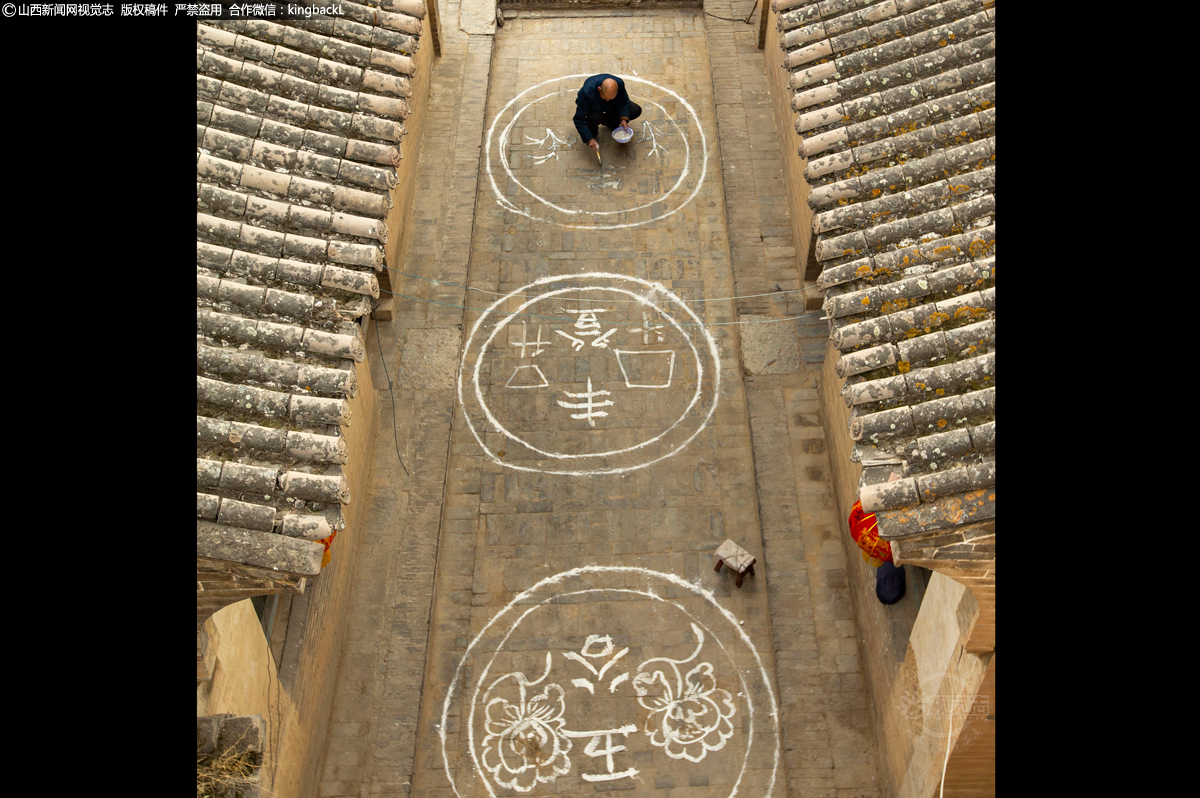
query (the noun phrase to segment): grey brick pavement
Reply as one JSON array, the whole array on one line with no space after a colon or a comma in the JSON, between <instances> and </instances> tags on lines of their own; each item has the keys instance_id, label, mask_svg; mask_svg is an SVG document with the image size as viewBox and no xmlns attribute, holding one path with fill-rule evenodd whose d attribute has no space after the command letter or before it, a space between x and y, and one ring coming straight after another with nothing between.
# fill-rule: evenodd
<instances>
[{"instance_id":1,"label":"grey brick pavement","mask_svg":"<svg viewBox=\"0 0 1200 798\"><path fill-rule=\"evenodd\" d=\"M800 287L756 27L723 22L692 12L624 12L510 20L494 38L459 32L456 3L442 3L445 45L435 68L420 159L414 230L402 270L429 280L393 275L394 291L438 303L398 299L395 321L378 326L393 381L400 445L411 479L400 469L391 437L391 397L382 395L375 463L320 786L321 796L453 796L438 731L447 733L451 775L462 796L485 794L468 751L464 700L452 700L446 728L441 727L443 701L452 683L470 684L485 663L466 649L479 634L495 671L536 678L549 651L571 729L643 723L628 680L589 691L571 681L569 652L592 656L608 634L615 650L626 647L626 674L656 655L683 661L694 650L713 667L712 689L726 689L737 706L728 742L695 763L669 757L640 732L590 740L639 773L606 781L580 780L604 763L586 750L589 739L574 738L570 770L535 791L567 795L614 789L663 798L729 793L751 730L755 733L738 794L763 794L773 771L769 755L778 734L782 754L773 795L875 797L874 756L829 477L813 371L756 374L743 383L739 328L721 325L745 314L799 313L799 294L724 302L712 299ZM706 429L678 453L639 471L583 477L514 470L495 461L539 469L549 462L480 423L486 456L452 390L457 350L479 315L453 306L484 307L498 296L542 277L603 271L661 282L692 305L715 336L722 373L719 403ZM663 96L665 114L638 121L680 122L668 156L647 156L649 141L638 142L632 159L607 142L607 172L592 167L554 98L528 108L514 127L514 177L559 206L612 211L619 220L670 211L678 196L634 213L620 210L679 176L681 135L696 152L699 127L708 132L708 178L683 177L695 198L659 221L614 232L566 228L553 213L526 213L527 197L505 177L500 186L511 207L499 204L480 165L488 124L517 93L556 75L599 71L633 74L675 91L695 107L694 121ZM585 453L599 441L636 441L661 428L704 377L682 365L668 391L626 391L611 351L575 351L545 323L558 348L528 361L514 325L482 369L482 389L514 432L541 446ZM559 596L503 641L482 630L517 593L558 572L589 566L651 569L706 589L741 622L748 645L694 589L623 570L584 574L541 590L604 590L586 603ZM553 402L565 390L582 391L589 377L619 404L592 429ZM711 551L728 536L762 557L741 591L711 568ZM513 363L541 364L558 394L504 394ZM629 589L666 596L730 646L723 657L710 641L700 648L685 616ZM612 307L613 338L639 350L628 330L641 320L635 305ZM545 129L574 144L543 169ZM481 755L488 708L477 705L475 751ZM769 720L767 690L773 690L782 709L779 732ZM641 349L681 344L669 330L660 344L644 332ZM627 382L662 380L660 364ZM796 347L806 362L817 350L804 335ZM738 16L730 4L708 4L715 14ZM565 308L547 304L537 310L559 319ZM761 708L751 724L743 700ZM376 386L388 384L377 363Z\"/></svg>"}]
</instances>

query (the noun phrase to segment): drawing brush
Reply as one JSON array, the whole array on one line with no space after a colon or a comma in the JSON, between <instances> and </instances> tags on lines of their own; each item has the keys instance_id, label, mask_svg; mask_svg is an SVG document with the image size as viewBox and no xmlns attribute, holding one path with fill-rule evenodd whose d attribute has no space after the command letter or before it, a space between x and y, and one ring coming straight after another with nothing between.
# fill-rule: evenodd
<instances>
[{"instance_id":1,"label":"drawing brush","mask_svg":"<svg viewBox=\"0 0 1200 798\"><path fill-rule=\"evenodd\" d=\"M597 159L601 166L602 168L602 163L600 154L599 150L596 150Z\"/></svg>"}]
</instances>

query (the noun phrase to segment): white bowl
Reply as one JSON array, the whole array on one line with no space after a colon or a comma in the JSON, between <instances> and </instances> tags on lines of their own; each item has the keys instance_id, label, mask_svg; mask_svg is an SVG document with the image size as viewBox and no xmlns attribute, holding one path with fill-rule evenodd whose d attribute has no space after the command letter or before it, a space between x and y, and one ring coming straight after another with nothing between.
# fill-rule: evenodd
<instances>
[{"instance_id":1,"label":"white bowl","mask_svg":"<svg viewBox=\"0 0 1200 798\"><path fill-rule=\"evenodd\" d=\"M618 127L618 128L612 130L612 138L617 142L623 144L629 142L633 136L633 131Z\"/></svg>"}]
</instances>

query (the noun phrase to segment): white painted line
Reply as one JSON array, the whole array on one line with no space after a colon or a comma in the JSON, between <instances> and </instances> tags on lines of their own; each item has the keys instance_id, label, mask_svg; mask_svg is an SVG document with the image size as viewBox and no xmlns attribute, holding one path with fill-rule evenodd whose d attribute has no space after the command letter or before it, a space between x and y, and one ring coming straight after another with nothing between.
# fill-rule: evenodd
<instances>
[{"instance_id":1,"label":"white painted line","mask_svg":"<svg viewBox=\"0 0 1200 798\"><path fill-rule=\"evenodd\" d=\"M529 365L519 365L515 368L513 373L505 384L505 387L515 390L547 387L549 383L540 368L534 363ZM521 370L527 370L529 369L536 371L541 381L541 385L512 385L513 381Z\"/></svg>"},{"instance_id":2,"label":"white painted line","mask_svg":"<svg viewBox=\"0 0 1200 798\"><path fill-rule=\"evenodd\" d=\"M456 797L464 798L455 782L447 748L447 728L450 710L464 665L489 629L503 616L519 604L534 598L536 591L559 584L569 578L585 574L611 572L642 575L651 578L657 578L691 591L706 600L733 628L754 658L769 701L769 713L774 726L774 748L771 775L762 798L770 798L778 772L781 754L777 700L762 658L736 617L718 602L712 592L672 574L635 567L607 566L583 566L548 577L518 594L488 622L467 647L459 661L445 698L438 730L446 773ZM680 605L662 598L651 591L642 591L623 588L595 588L562 594L556 593L525 610L508 629L479 677L471 698L467 728L468 750L490 796L496 797L490 781L482 775L483 770L475 750L473 726L479 691L496 657L514 631L529 614L557 598L592 593L630 593L670 604L688 616L699 628L706 629L731 662L737 662L721 640ZM747 737L746 755L736 780L727 798L736 796L748 763L754 735L754 705L743 674L738 670L737 675L742 688L741 696L747 703L749 721L745 726Z\"/></svg>"},{"instance_id":3,"label":"white painted line","mask_svg":"<svg viewBox=\"0 0 1200 798\"><path fill-rule=\"evenodd\" d=\"M621 350L614 350L623 379L629 388L640 388L661 389L670 387L672 377L675 354L675 350ZM656 385L631 383L621 358L622 354L646 355L657 354L666 354L670 355L669 362L668 375L665 384Z\"/></svg>"},{"instance_id":4,"label":"white painted line","mask_svg":"<svg viewBox=\"0 0 1200 798\"><path fill-rule=\"evenodd\" d=\"M497 125L501 117L524 96L550 83L590 77L586 74L580 73L550 79L522 91L509 101L493 119L489 127L485 144L485 170L498 204L503 208L533 220L559 224L570 229L620 229L648 224L674 215L694 199L703 185L707 172L707 138L697 113L687 100L669 89L639 77L622 76L624 81L645 84L672 96L683 106L695 121L702 145L701 173L692 192L675 208L661 215L643 221L614 224L567 224L535 216L516 205L500 190L492 170L491 148ZM561 208L553 205L524 186L512 174L506 154L508 134L518 117L531 105L543 99L571 91L567 88L543 95L521 107L503 131L499 143L499 157L507 175L531 196L546 205L569 215L587 213L592 216L601 216L630 211L602 212L590 212ZM690 150L686 136L679 130L687 151L687 161L679 179L668 195L678 187L689 172ZM662 109L661 105L648 100L652 104ZM638 206L637 211L648 206ZM674 119L666 115L677 126Z\"/></svg>"},{"instance_id":5,"label":"white painted line","mask_svg":"<svg viewBox=\"0 0 1200 798\"><path fill-rule=\"evenodd\" d=\"M604 281L636 283L650 290L642 294L614 286L583 285L550 291L527 300L512 313L498 321L481 347L473 367L471 376L475 398L492 428L533 452L555 460L569 460L606 457L630 453L661 440L681 423L700 400L704 376L703 363L692 336L667 312L647 298L657 293L678 306L692 319L704 338L713 364L712 406L693 432L680 444L670 451L646 462L631 466L601 467L585 470L557 470L517 465L502 460L487 448L469 413L464 413L468 427L485 453L491 461L514 470L580 475L622 473L642 468L674 455L688 445L706 426L715 411L720 396L720 356L715 340L694 311L672 292L660 284L625 275L599 272L591 272L575 275L548 276L521 287L498 299L475 322L467 339L458 379L458 399L466 412L467 405L463 394L469 351L485 320L505 302L540 285L578 281ZM697 370L697 385L688 405L676 420L662 432L647 440L623 449L587 454L568 454L538 449L510 432L494 415L484 399L480 378L483 359L492 343L501 330L527 308L538 301L567 293L605 291L625 294L661 314L677 330L692 350Z\"/></svg>"},{"instance_id":6,"label":"white painted line","mask_svg":"<svg viewBox=\"0 0 1200 798\"><path fill-rule=\"evenodd\" d=\"M510 132L519 118L529 107L544 99L563 93L558 91L538 98L519 109L502 132L499 142L500 159L508 177L530 196L548 207L566 214L587 214L591 216L607 216L638 211L664 201L682 185L690 170L690 146L684 133L661 105L653 101L647 101L658 108L676 128L684 144L685 150L685 161L679 177L668 191L655 199L638 206L614 211L592 211L584 209L570 209L555 204L535 193L521 182L512 172L507 153ZM618 183L603 183L604 186L620 187ZM698 130L699 121L693 112Z\"/></svg>"}]
</instances>

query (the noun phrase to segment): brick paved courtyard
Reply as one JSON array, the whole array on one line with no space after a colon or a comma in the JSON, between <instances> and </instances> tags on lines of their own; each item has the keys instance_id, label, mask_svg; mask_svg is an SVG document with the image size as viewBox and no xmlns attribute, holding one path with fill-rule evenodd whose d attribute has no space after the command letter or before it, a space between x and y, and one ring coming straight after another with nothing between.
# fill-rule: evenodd
<instances>
[{"instance_id":1,"label":"brick paved courtyard","mask_svg":"<svg viewBox=\"0 0 1200 798\"><path fill-rule=\"evenodd\" d=\"M492 37L459 31L457 2L442 2L444 52L435 69L418 177L414 234L393 290L420 300L398 300L395 320L377 325L388 376L377 363L376 385L394 384L397 437L408 475L395 458L390 394L382 397L373 477L320 783L321 796L583 794L614 789L655 796L876 796L875 759L817 398L822 323L767 320L801 312L800 293L735 301L731 297L799 287L757 28L707 17L696 10L544 13L511 19ZM631 143L618 146L602 128L600 163L571 126L575 92L585 75L619 73L642 111ZM739 590L728 572L714 573L711 553L728 537L760 559ZM736 16L729 3L709 3L712 14Z\"/></svg>"}]
</instances>

